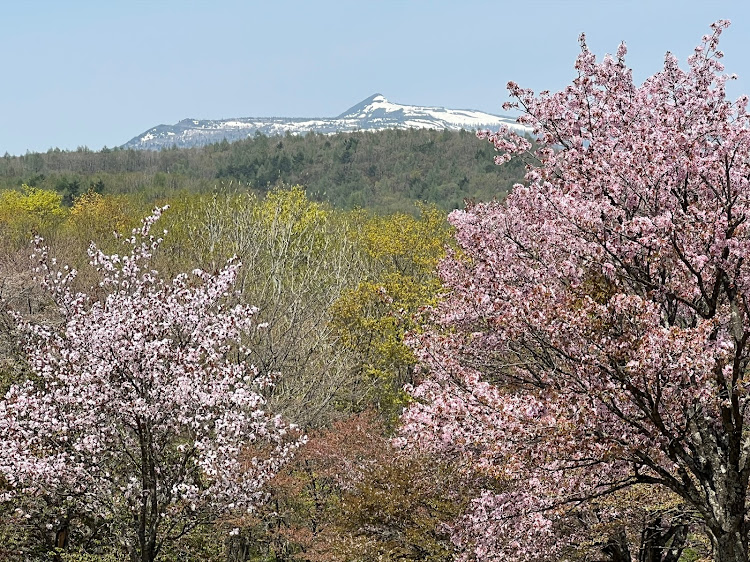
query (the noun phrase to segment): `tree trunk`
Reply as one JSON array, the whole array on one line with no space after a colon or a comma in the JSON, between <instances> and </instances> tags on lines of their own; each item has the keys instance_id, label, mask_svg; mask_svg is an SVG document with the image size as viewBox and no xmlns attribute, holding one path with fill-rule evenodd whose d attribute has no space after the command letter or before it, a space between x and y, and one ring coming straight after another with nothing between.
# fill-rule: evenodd
<instances>
[{"instance_id":1,"label":"tree trunk","mask_svg":"<svg viewBox=\"0 0 750 562\"><path fill-rule=\"evenodd\" d=\"M684 547L687 537L688 525L678 520L672 521L667 528L662 528L662 517L656 517L650 524L645 527L642 533L639 554L639 562L678 562Z\"/></svg>"},{"instance_id":2,"label":"tree trunk","mask_svg":"<svg viewBox=\"0 0 750 562\"><path fill-rule=\"evenodd\" d=\"M638 551L638 562L678 562L684 548L688 531L688 525L678 519L663 529L661 517L657 517L646 525L641 534L640 545ZM627 536L623 528L618 533L611 536L605 545L601 547L601 551L607 558L608 562L632 562Z\"/></svg>"},{"instance_id":3,"label":"tree trunk","mask_svg":"<svg viewBox=\"0 0 750 562\"><path fill-rule=\"evenodd\" d=\"M241 534L227 537L225 544L226 558L226 562L244 562L250 557L250 540L243 531Z\"/></svg>"},{"instance_id":4,"label":"tree trunk","mask_svg":"<svg viewBox=\"0 0 750 562\"><path fill-rule=\"evenodd\" d=\"M737 471L735 463L717 464L717 468L711 486L704 485L708 498L708 503L713 516L707 523L708 532L711 539L714 552L714 561L719 562L748 562L748 530L746 522L747 476Z\"/></svg>"},{"instance_id":5,"label":"tree trunk","mask_svg":"<svg viewBox=\"0 0 750 562\"><path fill-rule=\"evenodd\" d=\"M728 532L721 529L714 530L710 530L712 540L714 548L714 560L717 562L748 562L748 557L745 533L743 533L744 521L735 521L734 529Z\"/></svg>"},{"instance_id":6,"label":"tree trunk","mask_svg":"<svg viewBox=\"0 0 750 562\"><path fill-rule=\"evenodd\" d=\"M605 554L610 562L632 562L631 554L629 550L627 537L624 530L620 530L616 536L612 536L602 548L602 553Z\"/></svg>"},{"instance_id":7,"label":"tree trunk","mask_svg":"<svg viewBox=\"0 0 750 562\"><path fill-rule=\"evenodd\" d=\"M55 533L53 548L54 548L54 553L52 557L53 562L60 562L62 559L60 553L61 550L67 549L69 542L70 522L68 516L66 516L58 523L57 530Z\"/></svg>"}]
</instances>

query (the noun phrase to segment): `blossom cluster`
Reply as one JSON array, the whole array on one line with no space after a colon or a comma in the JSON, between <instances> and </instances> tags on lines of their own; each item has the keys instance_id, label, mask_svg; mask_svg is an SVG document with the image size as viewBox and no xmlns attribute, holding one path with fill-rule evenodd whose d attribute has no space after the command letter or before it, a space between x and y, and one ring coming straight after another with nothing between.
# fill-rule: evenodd
<instances>
[{"instance_id":1,"label":"blossom cluster","mask_svg":"<svg viewBox=\"0 0 750 562\"><path fill-rule=\"evenodd\" d=\"M475 204L450 216L460 250L442 262L439 271L448 292L428 328L411 341L426 375L412 391L415 400L404 416L403 441L472 460L474 468L494 478L495 485L475 500L456 537L476 559L556 560L561 551L586 541L583 511L596 499L637 484L667 488L702 515L710 536L719 546L730 529L745 529L730 507L744 504L750 450L741 429L747 421L750 384L744 374L750 359L750 271L746 257L750 252L750 129L746 97L727 101L718 38L729 22L717 22L688 61L688 70L680 69L674 56L667 53L663 70L636 87L625 63L625 45L598 63L582 37L575 81L561 92L535 94L510 82L508 88L540 148L510 132L482 133L501 153L499 161L530 154L539 164L527 167L526 184L515 186L506 201ZM618 509L596 509L599 522L618 518Z\"/></svg>"},{"instance_id":2,"label":"blossom cluster","mask_svg":"<svg viewBox=\"0 0 750 562\"><path fill-rule=\"evenodd\" d=\"M262 327L255 325L256 308L240 303L232 290L241 264L233 260L215 274L197 270L165 281L149 266L161 240L150 234L163 209L158 209L124 240L125 253L106 254L92 244L88 253L101 281L90 295L72 290L75 271L58 268L40 239L34 241L39 280L57 304L63 321L58 324L38 324L18 318L32 375L25 382L12 386L0 404L0 472L14 493L61 496L75 502L78 511L114 524L135 521L123 534L131 539L130 549L153 549L169 534L227 511L252 509L263 497L263 484L276 473L302 439L295 427L266 411L264 393L273 382L274 374L260 373L251 365L252 352L243 345L244 336ZM144 536L154 544L137 544L139 524L150 530Z\"/></svg>"}]
</instances>

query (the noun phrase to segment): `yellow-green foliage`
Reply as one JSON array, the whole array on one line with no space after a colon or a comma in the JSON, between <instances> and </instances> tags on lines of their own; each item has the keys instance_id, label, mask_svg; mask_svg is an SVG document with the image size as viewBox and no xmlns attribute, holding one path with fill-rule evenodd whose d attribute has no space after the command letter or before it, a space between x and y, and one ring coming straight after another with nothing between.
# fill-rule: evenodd
<instances>
[{"instance_id":1,"label":"yellow-green foliage","mask_svg":"<svg viewBox=\"0 0 750 562\"><path fill-rule=\"evenodd\" d=\"M140 219L148 213L148 208L132 197L105 195L90 191L76 198L64 221L55 228L54 253L60 261L69 264L79 272L75 282L84 291L97 282L93 270L90 266L87 251L92 242L105 251L117 251L121 249L120 242L116 239L115 234L129 234L131 230L140 223Z\"/></svg>"},{"instance_id":2,"label":"yellow-green foliage","mask_svg":"<svg viewBox=\"0 0 750 562\"><path fill-rule=\"evenodd\" d=\"M425 307L434 304L441 285L435 274L435 267L444 254L450 238L450 230L444 213L433 207L421 205L419 218L404 214L366 217L360 213L359 224L355 236L368 259L366 278L357 287L345 292L332 308L333 323L343 345L359 354L361 371L375 383L372 397L379 409L389 417L395 418L406 399L400 388L410 380L412 367L415 362L413 354L404 343L404 335L418 326L416 315Z\"/></svg>"},{"instance_id":3,"label":"yellow-green foliage","mask_svg":"<svg viewBox=\"0 0 750 562\"><path fill-rule=\"evenodd\" d=\"M108 241L114 238L113 233L126 233L138 224L140 216L145 213L145 209L135 209L132 201L122 196L107 196L91 191L75 199L65 224L69 233L87 242L95 241L100 244Z\"/></svg>"},{"instance_id":4,"label":"yellow-green foliage","mask_svg":"<svg viewBox=\"0 0 750 562\"><path fill-rule=\"evenodd\" d=\"M253 209L253 221L265 232L266 244L272 277L279 281L283 278L293 279L300 268L307 268L311 263L328 257L320 254L332 251L338 241L330 239L329 222L333 213L321 205L310 200L301 186L294 186L290 188L275 188L257 205ZM283 271L279 269L293 267L293 271Z\"/></svg>"},{"instance_id":5,"label":"yellow-green foliage","mask_svg":"<svg viewBox=\"0 0 750 562\"><path fill-rule=\"evenodd\" d=\"M24 184L20 191L14 190L7 190L0 193L0 226L2 239L17 247L27 244L34 234L47 234L64 220L68 212L66 208L62 206L62 196L54 191L35 188Z\"/></svg>"},{"instance_id":6,"label":"yellow-green foliage","mask_svg":"<svg viewBox=\"0 0 750 562\"><path fill-rule=\"evenodd\" d=\"M299 234L313 225L317 224L326 218L330 212L324 209L321 204L311 201L307 196L303 187L297 185L289 188L277 187L267 194L263 201L257 208L257 217L268 226L279 224L290 225L292 234Z\"/></svg>"},{"instance_id":7,"label":"yellow-green foliage","mask_svg":"<svg viewBox=\"0 0 750 562\"><path fill-rule=\"evenodd\" d=\"M382 269L399 273L419 280L432 276L438 261L444 256L445 246L451 237L445 213L433 206L417 204L420 212L419 218L403 213L387 215L378 215L371 217L364 222L359 235L359 239L366 252Z\"/></svg>"},{"instance_id":8,"label":"yellow-green foliage","mask_svg":"<svg viewBox=\"0 0 750 562\"><path fill-rule=\"evenodd\" d=\"M92 554L76 552L68 552L60 549L57 554L61 562L119 562L123 558L113 553L101 554Z\"/></svg>"}]
</instances>

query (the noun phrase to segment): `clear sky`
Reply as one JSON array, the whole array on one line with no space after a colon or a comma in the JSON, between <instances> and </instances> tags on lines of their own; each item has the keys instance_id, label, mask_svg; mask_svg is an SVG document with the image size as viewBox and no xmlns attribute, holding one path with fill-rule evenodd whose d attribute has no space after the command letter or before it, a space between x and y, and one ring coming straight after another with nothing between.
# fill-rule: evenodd
<instances>
[{"instance_id":1,"label":"clear sky","mask_svg":"<svg viewBox=\"0 0 750 562\"><path fill-rule=\"evenodd\" d=\"M158 123L174 123L186 117L212 119L255 116L333 117L377 91L396 103L478 109L501 115L508 79L535 90L559 90L572 79L579 32L586 31L590 48L598 55L615 52L621 39L629 45L628 63L639 82L660 68L665 51L672 50L683 62L715 19L728 18L733 24L721 38L727 72L740 75L729 89L732 96L750 92L750 2L700 0L515 0L469 1L264 0L254 1L227 0L69 1L1 0L0 5L2 72L0 95L0 153L18 154L57 148L117 146Z\"/></svg>"}]
</instances>

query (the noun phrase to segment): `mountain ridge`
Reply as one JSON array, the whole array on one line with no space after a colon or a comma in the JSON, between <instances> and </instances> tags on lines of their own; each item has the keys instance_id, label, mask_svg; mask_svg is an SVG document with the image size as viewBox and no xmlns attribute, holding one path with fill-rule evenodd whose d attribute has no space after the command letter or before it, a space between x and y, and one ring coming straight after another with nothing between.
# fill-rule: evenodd
<instances>
[{"instance_id":1,"label":"mountain ridge","mask_svg":"<svg viewBox=\"0 0 750 562\"><path fill-rule=\"evenodd\" d=\"M122 148L157 150L174 146L181 148L203 146L225 140L230 142L247 138L259 133L269 136L280 136L286 134L305 134L309 132L328 134L361 130L372 131L387 129L437 129L460 130L495 129L503 125L522 133L530 132L527 127L517 124L514 118L496 115L476 110L407 105L390 102L381 93L375 93L351 107L336 117L313 117L305 118L277 117L249 117L217 120L186 118L173 125L161 124L151 128L123 144Z\"/></svg>"}]
</instances>

